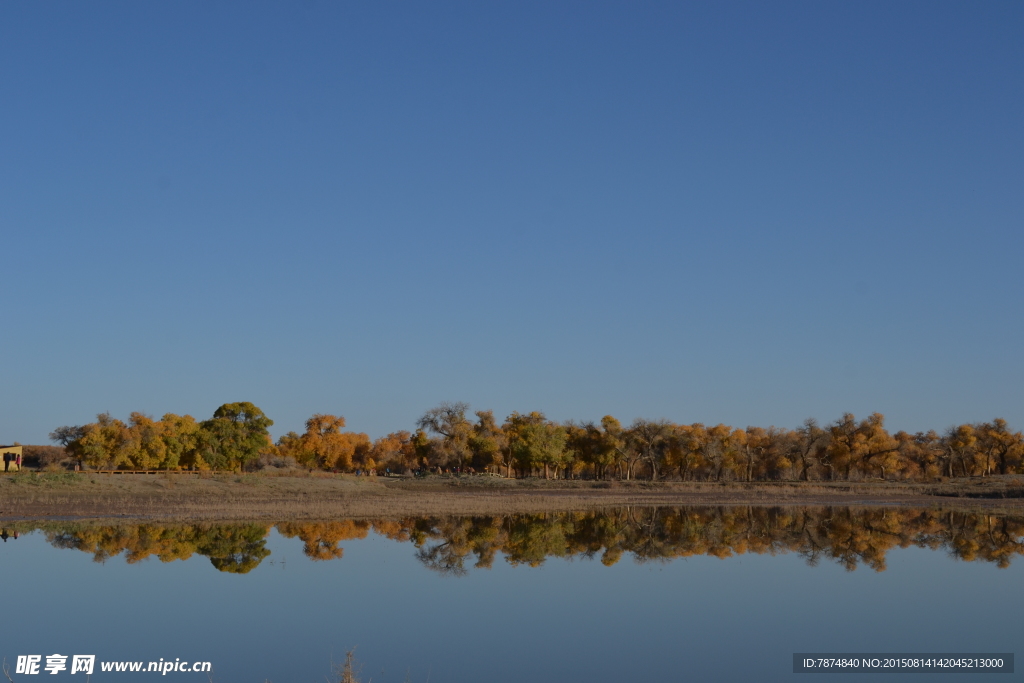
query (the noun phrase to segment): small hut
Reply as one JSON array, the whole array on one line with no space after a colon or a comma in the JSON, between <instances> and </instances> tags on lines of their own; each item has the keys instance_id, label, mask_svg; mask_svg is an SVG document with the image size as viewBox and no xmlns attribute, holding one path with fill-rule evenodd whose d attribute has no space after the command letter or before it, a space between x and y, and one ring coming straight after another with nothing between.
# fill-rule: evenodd
<instances>
[{"instance_id":1,"label":"small hut","mask_svg":"<svg viewBox=\"0 0 1024 683\"><path fill-rule=\"evenodd\" d=\"M3 471L6 472L20 471L23 454L23 446L0 446L0 455L3 461Z\"/></svg>"}]
</instances>

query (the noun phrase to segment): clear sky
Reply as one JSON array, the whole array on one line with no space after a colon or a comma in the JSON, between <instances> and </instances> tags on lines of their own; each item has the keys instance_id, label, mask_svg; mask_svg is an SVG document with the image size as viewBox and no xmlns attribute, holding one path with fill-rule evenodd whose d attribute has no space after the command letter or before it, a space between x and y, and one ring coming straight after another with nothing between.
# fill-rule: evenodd
<instances>
[{"instance_id":1,"label":"clear sky","mask_svg":"<svg viewBox=\"0 0 1024 683\"><path fill-rule=\"evenodd\" d=\"M596 2L202 2L0 2L0 442L43 443L54 426L90 422L98 412L188 413L204 420L222 402L251 400L275 420L274 435L297 429L314 411L345 415L351 428L376 436L412 426L422 411L446 399L497 412L542 410L554 419L646 418L794 427L806 418L883 412L890 428L912 431L1000 417L1024 428L1024 39L1024 4L1017 2L680 3Z\"/></svg>"}]
</instances>

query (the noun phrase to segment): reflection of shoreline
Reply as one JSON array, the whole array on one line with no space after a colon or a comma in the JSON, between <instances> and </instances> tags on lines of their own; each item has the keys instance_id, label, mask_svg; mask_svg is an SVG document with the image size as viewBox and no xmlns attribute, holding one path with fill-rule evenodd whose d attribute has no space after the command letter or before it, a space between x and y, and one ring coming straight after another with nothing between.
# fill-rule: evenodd
<instances>
[{"instance_id":1,"label":"reflection of shoreline","mask_svg":"<svg viewBox=\"0 0 1024 683\"><path fill-rule=\"evenodd\" d=\"M429 477L420 481L327 474L307 476L229 475L192 476L67 474L0 477L0 497L4 502L4 519L86 518L193 521L312 519L361 517L366 519L399 518L416 515L484 515L596 509L629 505L674 506L728 505L793 506L860 505L864 506L933 507L1000 511L1024 514L1024 477L1008 475L929 483L869 482L622 482L511 480L482 477Z\"/></svg>"},{"instance_id":2,"label":"reflection of shoreline","mask_svg":"<svg viewBox=\"0 0 1024 683\"><path fill-rule=\"evenodd\" d=\"M305 555L312 560L334 560L343 558L342 541L365 538L371 533L416 546L416 556L426 568L448 575L463 575L471 568L490 568L500 554L508 564L538 566L550 558L594 558L609 566L630 555L636 562L663 561L702 555L724 558L736 555L799 553L812 565L832 561L852 570L861 564L883 572L888 550L913 546L941 551L960 560L991 562L1006 568L1016 556L1024 554L1024 516L898 508L797 508L729 507L674 508L628 507L599 512L572 512L465 517L414 517L398 520L353 520L279 523L275 529L285 537L301 539ZM205 555L220 572L248 573L271 553L264 545L272 526L258 523L194 524L121 524L49 523L34 525L26 523L18 526L20 532L41 529L52 546L89 552L100 562L123 553L130 564L153 556L164 562Z\"/></svg>"}]
</instances>

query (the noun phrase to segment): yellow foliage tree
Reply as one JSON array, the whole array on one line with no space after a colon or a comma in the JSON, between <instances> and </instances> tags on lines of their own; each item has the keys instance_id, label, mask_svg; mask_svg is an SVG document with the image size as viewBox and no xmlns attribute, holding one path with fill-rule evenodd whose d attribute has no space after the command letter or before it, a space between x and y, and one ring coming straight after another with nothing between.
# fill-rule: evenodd
<instances>
[{"instance_id":1,"label":"yellow foliage tree","mask_svg":"<svg viewBox=\"0 0 1024 683\"><path fill-rule=\"evenodd\" d=\"M306 432L300 437L301 449L299 454L307 464L314 464L320 468L347 470L351 469L354 457L359 449L368 450L371 445L369 437L365 433L341 432L346 423L344 417L325 414L314 414L306 423Z\"/></svg>"}]
</instances>

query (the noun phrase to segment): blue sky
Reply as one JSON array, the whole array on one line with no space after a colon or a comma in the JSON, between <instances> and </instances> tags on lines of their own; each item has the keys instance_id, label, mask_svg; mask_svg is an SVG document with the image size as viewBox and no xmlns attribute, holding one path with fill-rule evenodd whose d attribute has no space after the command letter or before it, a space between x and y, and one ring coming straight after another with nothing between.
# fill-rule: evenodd
<instances>
[{"instance_id":1,"label":"blue sky","mask_svg":"<svg viewBox=\"0 0 1024 683\"><path fill-rule=\"evenodd\" d=\"M54 426L91 421L97 412L189 413L204 419L221 403L249 399L275 420L274 435L297 429L314 411L346 415L350 427L376 436L404 428L440 400L463 400L497 412L542 410L555 419L649 418L794 427L806 418L884 412L889 428L915 431L1001 416L1024 428L1021 253L1024 246L1024 5L1017 3L336 3L332 2L20 3L0 3L0 317L0 442L42 443Z\"/></svg>"}]
</instances>

